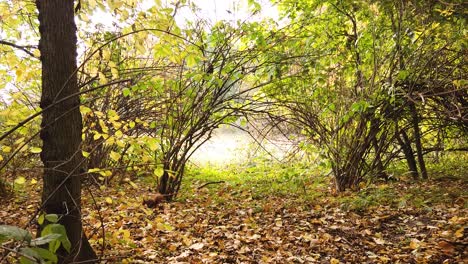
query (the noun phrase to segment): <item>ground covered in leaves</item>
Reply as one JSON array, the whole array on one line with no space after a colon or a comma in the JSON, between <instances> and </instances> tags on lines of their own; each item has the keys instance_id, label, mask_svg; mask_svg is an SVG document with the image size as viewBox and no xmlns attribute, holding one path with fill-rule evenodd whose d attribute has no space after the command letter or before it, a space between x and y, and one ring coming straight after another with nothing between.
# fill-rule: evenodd
<instances>
[{"instance_id":1,"label":"ground covered in leaves","mask_svg":"<svg viewBox=\"0 0 468 264\"><path fill-rule=\"evenodd\" d=\"M218 179L201 171L187 177L180 197L153 210L142 205L142 200L151 196L149 179L132 180L102 188L94 186L84 190L84 203L85 225L94 248L103 255L103 263L464 263L468 260L467 215L467 181L458 179L444 178L422 182L397 181L366 186L359 192L334 195L326 178L294 181L295 177L263 178L244 176L242 181L227 177L224 181L197 188L204 184ZM25 183L17 188L14 197L2 200L0 204L0 224L13 224L24 228L31 219L39 202L40 183L28 178Z\"/></svg>"}]
</instances>

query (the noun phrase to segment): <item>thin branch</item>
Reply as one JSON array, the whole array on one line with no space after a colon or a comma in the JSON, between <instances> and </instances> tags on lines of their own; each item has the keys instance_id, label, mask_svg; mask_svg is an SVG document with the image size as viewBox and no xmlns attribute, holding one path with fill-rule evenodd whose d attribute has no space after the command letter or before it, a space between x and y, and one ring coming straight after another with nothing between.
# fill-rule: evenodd
<instances>
[{"instance_id":1,"label":"thin branch","mask_svg":"<svg viewBox=\"0 0 468 264\"><path fill-rule=\"evenodd\" d=\"M8 41L2 40L0 40L0 44L1 44L13 47L19 49L23 51L32 57L38 59L34 54L27 49L27 48L31 48L34 46L24 46L18 45Z\"/></svg>"},{"instance_id":2,"label":"thin branch","mask_svg":"<svg viewBox=\"0 0 468 264\"><path fill-rule=\"evenodd\" d=\"M106 84L102 85L96 87L81 91L77 93L70 95L59 100L32 115L20 122L15 126L0 136L0 141L7 137L8 136L19 128L23 126L41 114L54 106L67 100L69 100L75 96L76 96L90 92L96 90L109 86L125 82L131 82L131 79L126 79L122 80L119 80L114 82L110 82Z\"/></svg>"}]
</instances>

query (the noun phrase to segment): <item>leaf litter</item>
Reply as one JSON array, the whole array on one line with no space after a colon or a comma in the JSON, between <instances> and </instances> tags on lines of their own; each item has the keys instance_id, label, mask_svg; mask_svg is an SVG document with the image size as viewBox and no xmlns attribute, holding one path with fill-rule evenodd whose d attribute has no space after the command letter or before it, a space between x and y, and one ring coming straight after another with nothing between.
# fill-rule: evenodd
<instances>
[{"instance_id":1,"label":"leaf litter","mask_svg":"<svg viewBox=\"0 0 468 264\"><path fill-rule=\"evenodd\" d=\"M447 199L416 206L409 201L405 203L378 204L356 209L345 206L347 200L329 195L310 200L295 194L287 195L266 194L258 197L255 189L244 186L219 185L183 194L181 198L153 209L142 206L143 199L152 195L143 188L138 189L127 183L118 187L93 190L96 204L88 192L84 192L83 201L84 222L90 241L98 253L104 252L102 263L322 263L464 263L468 259L467 244L467 214L465 182L459 181L443 182L429 181L417 187L408 183L398 183L393 187L399 197L405 196L409 189L419 188L429 194L431 189L444 188ZM25 227L40 201L38 184L29 184L24 192L1 202L0 224L13 224ZM145 185L137 181L132 185Z\"/></svg>"}]
</instances>

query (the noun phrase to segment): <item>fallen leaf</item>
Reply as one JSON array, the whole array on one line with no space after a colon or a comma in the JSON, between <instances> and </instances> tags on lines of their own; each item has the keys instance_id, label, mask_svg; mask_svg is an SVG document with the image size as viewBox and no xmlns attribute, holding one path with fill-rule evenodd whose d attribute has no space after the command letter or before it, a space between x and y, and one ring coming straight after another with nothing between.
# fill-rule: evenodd
<instances>
[{"instance_id":1,"label":"fallen leaf","mask_svg":"<svg viewBox=\"0 0 468 264\"><path fill-rule=\"evenodd\" d=\"M412 239L410 243L409 247L414 250L414 249L418 249L421 245L421 242L420 241L416 239Z\"/></svg>"},{"instance_id":2,"label":"fallen leaf","mask_svg":"<svg viewBox=\"0 0 468 264\"><path fill-rule=\"evenodd\" d=\"M438 244L438 245L444 253L449 254L453 254L455 250L455 249L454 245L446 241L440 241Z\"/></svg>"},{"instance_id":3,"label":"fallen leaf","mask_svg":"<svg viewBox=\"0 0 468 264\"><path fill-rule=\"evenodd\" d=\"M108 197L107 198L106 196L105 201L107 204L112 204L113 202L112 198Z\"/></svg>"},{"instance_id":4,"label":"fallen leaf","mask_svg":"<svg viewBox=\"0 0 468 264\"><path fill-rule=\"evenodd\" d=\"M204 244L202 243L194 243L196 244L192 244L189 248L194 250L198 250L197 251L202 249L204 246Z\"/></svg>"},{"instance_id":5,"label":"fallen leaf","mask_svg":"<svg viewBox=\"0 0 468 264\"><path fill-rule=\"evenodd\" d=\"M459 229L455 232L455 237L458 238L462 238L464 236L464 232L465 228L463 227Z\"/></svg>"},{"instance_id":6,"label":"fallen leaf","mask_svg":"<svg viewBox=\"0 0 468 264\"><path fill-rule=\"evenodd\" d=\"M386 243L384 239L380 238L373 238L374 242L379 245L384 245Z\"/></svg>"}]
</instances>

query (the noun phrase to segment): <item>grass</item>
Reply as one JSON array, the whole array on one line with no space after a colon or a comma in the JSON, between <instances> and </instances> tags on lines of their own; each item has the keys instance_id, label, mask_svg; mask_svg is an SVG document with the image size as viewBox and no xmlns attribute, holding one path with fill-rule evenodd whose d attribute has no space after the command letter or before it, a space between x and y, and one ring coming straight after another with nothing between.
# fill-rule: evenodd
<instances>
[{"instance_id":1,"label":"grass","mask_svg":"<svg viewBox=\"0 0 468 264\"><path fill-rule=\"evenodd\" d=\"M438 163L428 162L429 181L413 181L406 172L406 164L402 162L394 165L388 172L394 176L392 182L369 182L367 186L356 192L346 192L334 196L332 192L332 176L326 176L327 168L300 162L286 164L262 158L258 158L245 164L239 164L224 166L209 165L203 166L190 166L184 179L180 200L191 196L198 187L211 182L223 182L216 184L210 184L203 188L208 195L219 202L223 203L221 196L216 195L221 189L230 190L235 194L249 192L253 200L268 199L274 197L292 197L298 204L311 206L324 204L337 207L347 211L364 212L383 205L396 209L406 207L430 211L433 206L450 203L462 203L464 208L468 208L467 193L464 187L466 183L466 171L468 171L467 155L457 156L447 155L441 158Z\"/></svg>"},{"instance_id":2,"label":"grass","mask_svg":"<svg viewBox=\"0 0 468 264\"><path fill-rule=\"evenodd\" d=\"M301 163L287 164L265 160L259 160L254 162L250 162L244 165L232 165L223 167L217 166L203 166L199 167L193 166L189 168L184 180L183 189L180 194L190 193L190 189L193 189L206 183L223 181L223 184L229 186L237 188L242 191L248 190L253 192L253 199L261 199L273 196L302 196L306 199L310 199L318 195L317 190L328 186L329 178L328 180L318 168L312 168L307 164ZM209 193L215 191L219 188L218 183L205 186Z\"/></svg>"}]
</instances>

